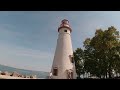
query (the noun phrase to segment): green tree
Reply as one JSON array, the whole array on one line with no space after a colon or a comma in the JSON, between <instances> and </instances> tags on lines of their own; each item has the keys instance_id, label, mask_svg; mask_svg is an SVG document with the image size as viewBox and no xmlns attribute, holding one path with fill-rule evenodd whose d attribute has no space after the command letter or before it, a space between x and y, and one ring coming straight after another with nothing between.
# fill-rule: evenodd
<instances>
[{"instance_id":1,"label":"green tree","mask_svg":"<svg viewBox=\"0 0 120 90\"><path fill-rule=\"evenodd\" d=\"M81 48L77 48L74 53L74 57L76 69L76 72L79 79L80 77L80 75L84 74L84 67L83 58L84 54L83 56L83 50Z\"/></svg>"},{"instance_id":2,"label":"green tree","mask_svg":"<svg viewBox=\"0 0 120 90\"><path fill-rule=\"evenodd\" d=\"M119 39L119 32L112 26L110 27L106 30L102 31L104 30L100 29L96 30L95 35L92 39L89 39L89 42L87 38L84 43L85 49L87 50L87 54L89 51L89 54L88 54L90 58L90 60L84 60L88 62L88 61L92 63L89 63L94 65L93 68L92 67L88 69L94 69L92 71L88 70L91 72L93 73L91 74L97 74L95 75L100 77L102 76L106 77L105 76L107 77L107 72L109 76L109 78L111 78L113 73L112 74L113 70L114 70L114 71L118 69L116 69L115 68L116 61L117 63L120 62L120 58L119 58L117 53L120 52L117 47L119 47L120 44L118 43L120 42ZM118 64L117 67L118 68Z\"/></svg>"},{"instance_id":3,"label":"green tree","mask_svg":"<svg viewBox=\"0 0 120 90\"><path fill-rule=\"evenodd\" d=\"M84 48L85 48L84 50L80 49L81 50L77 49L74 53L76 64L76 68L79 68L77 72L78 75L80 75L82 71L89 73L90 73L90 75L96 76L100 78L112 78L115 73L117 74L115 75L120 74L120 39L119 32L115 27L111 26L110 28L109 26L107 30L97 29L95 33L95 36L91 38L87 38L84 42ZM80 62L83 61L83 63Z\"/></svg>"}]
</instances>

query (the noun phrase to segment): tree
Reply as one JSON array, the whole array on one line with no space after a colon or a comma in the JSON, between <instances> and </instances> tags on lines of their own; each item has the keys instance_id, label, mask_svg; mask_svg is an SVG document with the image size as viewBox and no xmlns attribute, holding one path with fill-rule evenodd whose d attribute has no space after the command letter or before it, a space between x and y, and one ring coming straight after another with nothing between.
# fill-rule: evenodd
<instances>
[{"instance_id":1,"label":"tree","mask_svg":"<svg viewBox=\"0 0 120 90\"><path fill-rule=\"evenodd\" d=\"M80 77L81 76L79 75L84 74L84 70L83 67L84 69L83 58L84 54L83 56L83 50L81 48L77 48L74 53L74 58L75 62L76 72L78 76L79 79Z\"/></svg>"},{"instance_id":2,"label":"tree","mask_svg":"<svg viewBox=\"0 0 120 90\"><path fill-rule=\"evenodd\" d=\"M84 42L84 50L78 49L74 52L75 59L76 63L76 68L79 68L77 72L78 75L82 73L80 72L84 70L84 72L90 73L91 75L96 76L100 78L111 78L115 76L113 76L116 72L116 74L120 74L120 39L119 32L115 27L111 26L110 28L109 26L107 30L97 29L95 33L95 36L91 38L87 38ZM83 60L83 64L79 64L78 61L81 62L79 61Z\"/></svg>"}]
</instances>

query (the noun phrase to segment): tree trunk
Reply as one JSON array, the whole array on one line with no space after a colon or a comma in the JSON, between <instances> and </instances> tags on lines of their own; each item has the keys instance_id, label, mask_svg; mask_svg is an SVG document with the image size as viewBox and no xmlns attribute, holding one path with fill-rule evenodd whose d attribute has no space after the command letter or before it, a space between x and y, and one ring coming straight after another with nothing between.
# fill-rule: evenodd
<instances>
[{"instance_id":1,"label":"tree trunk","mask_svg":"<svg viewBox=\"0 0 120 90\"><path fill-rule=\"evenodd\" d=\"M78 78L80 78L80 74L78 74Z\"/></svg>"},{"instance_id":2,"label":"tree trunk","mask_svg":"<svg viewBox=\"0 0 120 90\"><path fill-rule=\"evenodd\" d=\"M83 75L84 78L87 78L85 76L85 72Z\"/></svg>"},{"instance_id":3,"label":"tree trunk","mask_svg":"<svg viewBox=\"0 0 120 90\"><path fill-rule=\"evenodd\" d=\"M107 71L106 73L106 79L107 77Z\"/></svg>"},{"instance_id":4,"label":"tree trunk","mask_svg":"<svg viewBox=\"0 0 120 90\"><path fill-rule=\"evenodd\" d=\"M108 72L109 78L112 78L112 72L110 67L109 66L109 71Z\"/></svg>"}]
</instances>

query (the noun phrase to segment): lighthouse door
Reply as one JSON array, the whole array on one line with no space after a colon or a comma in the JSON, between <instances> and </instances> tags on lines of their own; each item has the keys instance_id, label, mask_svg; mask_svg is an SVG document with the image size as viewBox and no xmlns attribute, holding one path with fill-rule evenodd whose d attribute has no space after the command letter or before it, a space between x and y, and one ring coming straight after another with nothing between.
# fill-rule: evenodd
<instances>
[{"instance_id":1,"label":"lighthouse door","mask_svg":"<svg viewBox=\"0 0 120 90\"><path fill-rule=\"evenodd\" d=\"M73 72L69 73L71 74L70 77L71 75L71 79L73 79Z\"/></svg>"},{"instance_id":2,"label":"lighthouse door","mask_svg":"<svg viewBox=\"0 0 120 90\"><path fill-rule=\"evenodd\" d=\"M67 79L73 79L73 71L71 70L67 70Z\"/></svg>"}]
</instances>

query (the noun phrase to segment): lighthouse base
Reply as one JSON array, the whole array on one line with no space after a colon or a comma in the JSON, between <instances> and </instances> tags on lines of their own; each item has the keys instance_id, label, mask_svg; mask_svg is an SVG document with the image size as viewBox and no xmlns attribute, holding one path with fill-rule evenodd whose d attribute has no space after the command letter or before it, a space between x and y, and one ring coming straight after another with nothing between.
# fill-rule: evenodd
<instances>
[{"instance_id":1,"label":"lighthouse base","mask_svg":"<svg viewBox=\"0 0 120 90\"><path fill-rule=\"evenodd\" d=\"M76 79L76 76L75 78L74 73L72 69L68 69L70 70L66 70L65 73L61 73L60 75L56 76L52 75L52 73L50 73L50 75L48 79Z\"/></svg>"}]
</instances>

